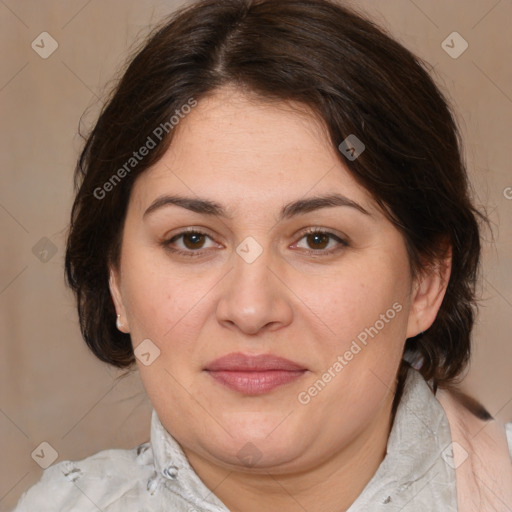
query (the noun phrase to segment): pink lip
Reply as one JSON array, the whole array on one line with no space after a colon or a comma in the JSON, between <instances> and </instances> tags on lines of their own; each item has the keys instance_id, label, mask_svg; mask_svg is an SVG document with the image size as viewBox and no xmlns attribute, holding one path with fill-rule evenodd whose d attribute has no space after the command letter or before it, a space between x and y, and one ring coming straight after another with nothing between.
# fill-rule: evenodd
<instances>
[{"instance_id":1,"label":"pink lip","mask_svg":"<svg viewBox=\"0 0 512 512\"><path fill-rule=\"evenodd\" d=\"M245 394L256 395L268 392L277 387L293 381L306 373L307 369L298 364L286 359L268 354L255 356L251 356L240 353L232 353L215 360L207 365L205 369L214 379L231 389Z\"/></svg>"}]
</instances>

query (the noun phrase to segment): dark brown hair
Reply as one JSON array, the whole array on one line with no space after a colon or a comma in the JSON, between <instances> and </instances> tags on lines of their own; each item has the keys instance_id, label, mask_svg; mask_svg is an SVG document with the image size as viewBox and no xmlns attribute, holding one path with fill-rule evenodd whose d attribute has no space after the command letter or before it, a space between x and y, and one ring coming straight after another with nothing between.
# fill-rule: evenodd
<instances>
[{"instance_id":1,"label":"dark brown hair","mask_svg":"<svg viewBox=\"0 0 512 512\"><path fill-rule=\"evenodd\" d=\"M169 126L169 118L192 98L197 101L221 86L234 85L265 100L294 101L306 106L323 121L335 149L352 133L365 144L365 151L353 161L339 153L339 157L358 182L368 190L405 237L413 275L442 259L448 243L452 250L452 270L446 294L434 324L426 332L407 341L408 360L422 361L421 374L436 385L448 384L464 370L470 354L470 335L474 319L475 283L480 255L478 212L472 205L457 127L445 98L429 75L427 66L372 22L330 0L207 0L187 5L155 29L127 67L88 138L77 165L75 181L78 190L73 207L65 261L67 281L76 294L82 335L97 358L119 367L128 367L135 362L130 337L116 330L114 306L108 288L109 264L118 265L124 219L134 179L160 159L171 143L173 131L169 128L148 155L127 170L126 163L137 149L143 146L158 126ZM112 181L113 176L124 167L121 180Z\"/></svg>"}]
</instances>

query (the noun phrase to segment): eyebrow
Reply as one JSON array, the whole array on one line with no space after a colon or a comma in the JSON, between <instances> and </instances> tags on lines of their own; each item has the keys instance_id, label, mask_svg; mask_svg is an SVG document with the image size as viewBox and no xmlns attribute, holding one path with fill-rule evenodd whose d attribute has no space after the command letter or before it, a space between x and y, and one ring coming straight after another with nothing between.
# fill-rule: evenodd
<instances>
[{"instance_id":1,"label":"eyebrow","mask_svg":"<svg viewBox=\"0 0 512 512\"><path fill-rule=\"evenodd\" d=\"M372 216L363 206L341 194L331 194L323 196L316 196L304 199L300 199L292 202L284 206L281 210L279 220L287 219L323 208L344 206L353 208L366 215ZM171 195L165 195L156 199L146 210L143 215L143 218L158 210L171 205L175 205L187 209L196 213L230 219L232 218L219 203L208 199Z\"/></svg>"}]
</instances>

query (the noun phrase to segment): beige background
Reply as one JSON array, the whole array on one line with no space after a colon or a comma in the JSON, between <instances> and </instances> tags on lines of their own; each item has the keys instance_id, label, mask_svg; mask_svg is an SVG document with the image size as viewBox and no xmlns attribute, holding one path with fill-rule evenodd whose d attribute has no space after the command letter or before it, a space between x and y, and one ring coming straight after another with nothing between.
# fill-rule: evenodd
<instances>
[{"instance_id":1,"label":"beige background","mask_svg":"<svg viewBox=\"0 0 512 512\"><path fill-rule=\"evenodd\" d=\"M80 338L72 295L64 286L63 271L64 236L72 199L72 171L82 142L76 133L82 113L85 129L93 121L106 91L136 37L143 37L149 26L182 2L138 0L78 0L56 1L0 0L0 16L3 62L0 71L1 160L0 215L1 244L0 267L0 338L2 342L0 408L0 510L10 510L22 492L39 478L43 470L31 459L31 452L45 440L58 451L58 460L82 458L105 448L134 446L148 439L150 405L135 373L123 380L113 380L120 373L93 359ZM435 67L436 79L454 104L466 143L467 160L479 203L486 206L495 224L495 241L485 243L485 278L482 282L482 307L475 335L475 355L464 387L484 402L492 413L504 420L512 420L512 346L510 339L512 308L512 187L511 156L512 83L510 21L512 17L511 0L367 0L351 3L372 16L400 41ZM469 48L457 60L450 57L440 45L451 32L457 31L469 42ZM42 59L30 45L43 30L51 34L60 46L48 59ZM41 261L35 254L42 238L46 237L47 262Z\"/></svg>"}]
</instances>

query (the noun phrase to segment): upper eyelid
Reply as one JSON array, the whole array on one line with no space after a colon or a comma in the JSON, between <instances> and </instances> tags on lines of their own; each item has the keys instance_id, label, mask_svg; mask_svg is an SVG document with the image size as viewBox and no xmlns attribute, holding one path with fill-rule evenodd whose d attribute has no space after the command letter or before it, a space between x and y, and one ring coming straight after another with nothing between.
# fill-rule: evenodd
<instances>
[{"instance_id":1,"label":"upper eyelid","mask_svg":"<svg viewBox=\"0 0 512 512\"><path fill-rule=\"evenodd\" d=\"M195 233L204 235L209 237L214 240L214 236L211 235L206 228L185 228L180 231L176 233L171 236L166 234L164 237L165 240L169 241L175 238L191 233Z\"/></svg>"},{"instance_id":2,"label":"upper eyelid","mask_svg":"<svg viewBox=\"0 0 512 512\"><path fill-rule=\"evenodd\" d=\"M347 238L343 235L339 235L327 228L315 227L304 228L293 236L300 236L302 237L308 234L317 233L325 234L340 238ZM202 234L213 239L215 238L206 229L202 228L188 228L171 236L165 236L169 240L190 233Z\"/></svg>"}]
</instances>

